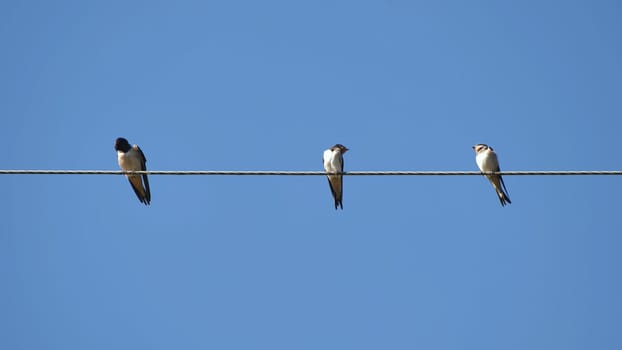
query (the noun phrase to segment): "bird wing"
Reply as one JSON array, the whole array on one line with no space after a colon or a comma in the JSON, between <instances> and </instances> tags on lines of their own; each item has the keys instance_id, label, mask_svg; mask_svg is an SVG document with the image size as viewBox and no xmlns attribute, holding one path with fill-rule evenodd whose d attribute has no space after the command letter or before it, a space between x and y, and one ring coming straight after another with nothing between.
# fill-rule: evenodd
<instances>
[{"instance_id":1,"label":"bird wing","mask_svg":"<svg viewBox=\"0 0 622 350\"><path fill-rule=\"evenodd\" d=\"M149 203L151 198L150 189L148 178L147 174L142 174L142 180L144 184L145 196L146 202ZM140 157L141 168L142 172L147 170L146 165L147 160L144 154L140 148L141 147L135 146L136 151L137 151Z\"/></svg>"}]
</instances>

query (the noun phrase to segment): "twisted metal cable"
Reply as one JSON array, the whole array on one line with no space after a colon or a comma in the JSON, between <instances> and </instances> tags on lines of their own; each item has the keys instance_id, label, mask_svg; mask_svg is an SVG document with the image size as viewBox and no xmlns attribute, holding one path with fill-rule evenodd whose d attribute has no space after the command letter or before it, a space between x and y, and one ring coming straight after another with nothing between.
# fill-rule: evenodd
<instances>
[{"instance_id":1,"label":"twisted metal cable","mask_svg":"<svg viewBox=\"0 0 622 350\"><path fill-rule=\"evenodd\" d=\"M144 174L151 175L211 175L234 176L317 176L331 174L339 174L349 176L441 176L484 175L479 171L350 171L342 173L328 173L321 171L181 171L177 170L169 171L156 170L142 171L129 171L127 172L115 170L0 170L0 175L140 175ZM622 175L622 171L615 170L609 171L587 171L564 170L560 171L512 171L490 172L484 174L489 175L495 174L506 176L543 176L586 175Z\"/></svg>"}]
</instances>

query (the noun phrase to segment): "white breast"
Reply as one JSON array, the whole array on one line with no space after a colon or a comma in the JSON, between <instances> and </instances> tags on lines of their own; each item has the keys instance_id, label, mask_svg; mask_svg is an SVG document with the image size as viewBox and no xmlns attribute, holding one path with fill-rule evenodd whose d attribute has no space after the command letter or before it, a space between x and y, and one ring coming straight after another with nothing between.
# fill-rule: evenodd
<instances>
[{"instance_id":1,"label":"white breast","mask_svg":"<svg viewBox=\"0 0 622 350\"><path fill-rule=\"evenodd\" d=\"M335 172L341 172L341 162L338 151L337 153L329 149L325 151L324 150L323 158L325 171L330 173Z\"/></svg>"},{"instance_id":2,"label":"white breast","mask_svg":"<svg viewBox=\"0 0 622 350\"><path fill-rule=\"evenodd\" d=\"M486 172L492 171L496 171L498 164L497 158L495 153L488 150L481 152L476 155L476 160L477 164L481 171Z\"/></svg>"},{"instance_id":3,"label":"white breast","mask_svg":"<svg viewBox=\"0 0 622 350\"><path fill-rule=\"evenodd\" d=\"M117 150L118 156L118 163L122 170L127 171L136 171L141 170L141 163L139 155L132 149L126 153Z\"/></svg>"}]
</instances>

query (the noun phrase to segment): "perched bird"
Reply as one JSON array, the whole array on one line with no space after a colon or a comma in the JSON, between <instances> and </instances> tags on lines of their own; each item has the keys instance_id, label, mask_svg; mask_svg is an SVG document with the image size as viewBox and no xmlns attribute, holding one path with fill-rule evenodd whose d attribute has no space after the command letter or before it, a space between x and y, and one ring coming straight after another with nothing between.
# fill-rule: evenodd
<instances>
[{"instance_id":1,"label":"perched bird","mask_svg":"<svg viewBox=\"0 0 622 350\"><path fill-rule=\"evenodd\" d=\"M343 173L344 166L343 155L349 149L340 144L336 144L336 145L324 151L323 156L323 162L324 168L327 173ZM343 208L342 202L343 180L343 175L327 175L328 180L332 194L334 199L335 209L339 207Z\"/></svg>"},{"instance_id":2,"label":"perched bird","mask_svg":"<svg viewBox=\"0 0 622 350\"><path fill-rule=\"evenodd\" d=\"M476 154L476 162L479 168L483 173L490 172L499 172L500 169L497 155L492 148L485 144L477 144L471 148L473 148ZM511 201L509 197L501 175L491 174L493 175L485 174L485 175L493 186L499 198L501 205L511 204Z\"/></svg>"},{"instance_id":3,"label":"perched bird","mask_svg":"<svg viewBox=\"0 0 622 350\"><path fill-rule=\"evenodd\" d=\"M141 149L136 145L131 146L125 138L120 137L115 140L115 149L117 152L119 165L123 171L146 171L146 159ZM140 202L149 205L151 197L149 184L147 174L141 175L126 175L134 191Z\"/></svg>"}]
</instances>

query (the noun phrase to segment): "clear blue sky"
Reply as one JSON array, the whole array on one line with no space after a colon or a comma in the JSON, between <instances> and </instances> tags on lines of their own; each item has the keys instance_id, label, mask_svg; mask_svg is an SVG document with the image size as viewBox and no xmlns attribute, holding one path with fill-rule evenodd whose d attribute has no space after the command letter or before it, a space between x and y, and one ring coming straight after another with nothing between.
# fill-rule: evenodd
<instances>
[{"instance_id":1,"label":"clear blue sky","mask_svg":"<svg viewBox=\"0 0 622 350\"><path fill-rule=\"evenodd\" d=\"M0 349L622 349L622 217L621 213L622 177L505 177L513 204L502 209L490 184L482 177L345 177L343 211L335 211L325 177L189 177L151 176L152 206L141 205L122 176L0 176ZM267 1L7 1L0 3L0 140L2 169L118 169L113 143L119 135L142 147L151 170L322 170L322 151L336 143L347 145L346 170L477 170L471 145L484 142L497 149L503 170L619 170L622 103L622 6L619 1Z\"/></svg>"}]
</instances>

